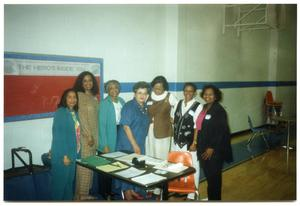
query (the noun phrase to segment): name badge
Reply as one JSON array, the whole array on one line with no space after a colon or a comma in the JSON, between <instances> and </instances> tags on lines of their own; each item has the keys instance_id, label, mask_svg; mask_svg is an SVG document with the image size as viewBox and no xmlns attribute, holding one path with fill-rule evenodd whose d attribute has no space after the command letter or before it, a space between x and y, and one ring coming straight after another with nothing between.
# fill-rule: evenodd
<instances>
[{"instance_id":1,"label":"name badge","mask_svg":"<svg viewBox=\"0 0 300 206\"><path fill-rule=\"evenodd\" d=\"M153 101L149 101L145 104L149 105L153 105Z\"/></svg>"},{"instance_id":2,"label":"name badge","mask_svg":"<svg viewBox=\"0 0 300 206\"><path fill-rule=\"evenodd\" d=\"M195 112L191 110L187 113L190 114L192 116L196 115L195 114Z\"/></svg>"},{"instance_id":3,"label":"name badge","mask_svg":"<svg viewBox=\"0 0 300 206\"><path fill-rule=\"evenodd\" d=\"M208 113L205 117L206 121L207 120L211 119L211 115L209 114Z\"/></svg>"}]
</instances>

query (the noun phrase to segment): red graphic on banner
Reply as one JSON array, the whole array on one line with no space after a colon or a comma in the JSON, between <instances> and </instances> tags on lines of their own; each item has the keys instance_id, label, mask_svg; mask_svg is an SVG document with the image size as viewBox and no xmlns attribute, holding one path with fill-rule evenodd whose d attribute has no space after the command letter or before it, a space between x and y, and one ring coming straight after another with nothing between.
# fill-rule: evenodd
<instances>
[{"instance_id":1,"label":"red graphic on banner","mask_svg":"<svg viewBox=\"0 0 300 206\"><path fill-rule=\"evenodd\" d=\"M4 117L19 115L26 115L44 113L53 112L57 109L57 105L59 102L62 94L65 89L73 87L75 81L78 76L26 76L4 75ZM100 78L96 77L99 86L100 84Z\"/></svg>"}]
</instances>

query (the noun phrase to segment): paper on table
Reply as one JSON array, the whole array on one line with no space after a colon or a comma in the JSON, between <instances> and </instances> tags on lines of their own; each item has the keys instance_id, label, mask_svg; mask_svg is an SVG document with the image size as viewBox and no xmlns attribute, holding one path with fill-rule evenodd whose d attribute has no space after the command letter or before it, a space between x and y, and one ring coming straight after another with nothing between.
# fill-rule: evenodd
<instances>
[{"instance_id":1,"label":"paper on table","mask_svg":"<svg viewBox=\"0 0 300 206\"><path fill-rule=\"evenodd\" d=\"M114 152L103 154L101 156L109 158L114 158L124 156L128 154L122 152L116 151L118 152Z\"/></svg>"},{"instance_id":2,"label":"paper on table","mask_svg":"<svg viewBox=\"0 0 300 206\"><path fill-rule=\"evenodd\" d=\"M161 181L162 180L166 179L167 178L159 175L157 175L153 173L148 173L150 174L147 174L140 176L132 178L131 180L139 183L145 185L152 183Z\"/></svg>"},{"instance_id":3,"label":"paper on table","mask_svg":"<svg viewBox=\"0 0 300 206\"><path fill-rule=\"evenodd\" d=\"M145 160L146 164L153 165L157 165L162 163L163 161L164 163L164 160L158 159L148 156L143 156L138 158L139 162L141 160Z\"/></svg>"},{"instance_id":4,"label":"paper on table","mask_svg":"<svg viewBox=\"0 0 300 206\"><path fill-rule=\"evenodd\" d=\"M116 173L115 174L123 177L128 178L134 177L142 174L146 171L144 170L139 170L133 167L131 167L127 169Z\"/></svg>"},{"instance_id":5,"label":"paper on table","mask_svg":"<svg viewBox=\"0 0 300 206\"><path fill-rule=\"evenodd\" d=\"M96 167L98 169L105 172L111 172L116 171L121 169L125 169L129 167L129 166L126 165L119 162L115 162L110 164L109 164Z\"/></svg>"},{"instance_id":6,"label":"paper on table","mask_svg":"<svg viewBox=\"0 0 300 206\"><path fill-rule=\"evenodd\" d=\"M165 161L160 164L159 164L154 167L155 169L164 170L169 172L178 173L182 171L183 171L189 167L185 166L181 163L172 163Z\"/></svg>"}]
</instances>

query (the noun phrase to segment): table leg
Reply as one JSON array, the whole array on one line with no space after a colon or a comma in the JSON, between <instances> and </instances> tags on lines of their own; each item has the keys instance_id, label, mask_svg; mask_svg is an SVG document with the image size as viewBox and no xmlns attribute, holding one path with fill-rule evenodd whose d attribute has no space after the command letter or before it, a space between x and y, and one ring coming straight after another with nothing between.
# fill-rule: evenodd
<instances>
[{"instance_id":1,"label":"table leg","mask_svg":"<svg viewBox=\"0 0 300 206\"><path fill-rule=\"evenodd\" d=\"M289 165L289 151L290 149L289 144L290 130L290 121L287 122L287 128L288 126L287 130L288 128L287 141L287 149L286 147L287 154L286 158L287 166L287 171L288 173Z\"/></svg>"},{"instance_id":2,"label":"table leg","mask_svg":"<svg viewBox=\"0 0 300 206\"><path fill-rule=\"evenodd\" d=\"M166 183L163 183L162 188L162 200L164 201L168 200L168 182L164 182Z\"/></svg>"}]
</instances>

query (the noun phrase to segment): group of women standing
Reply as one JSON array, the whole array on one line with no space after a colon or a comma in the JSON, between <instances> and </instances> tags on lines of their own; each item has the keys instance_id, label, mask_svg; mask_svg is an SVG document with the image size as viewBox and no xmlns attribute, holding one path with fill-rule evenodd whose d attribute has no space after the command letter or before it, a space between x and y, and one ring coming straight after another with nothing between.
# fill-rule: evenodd
<instances>
[{"instance_id":1,"label":"group of women standing","mask_svg":"<svg viewBox=\"0 0 300 206\"><path fill-rule=\"evenodd\" d=\"M82 72L77 79L74 88L66 91L61 100L67 103L60 104L54 118L53 127L52 157L53 187L53 199L70 200L74 198L79 200L92 199L89 192L92 182L92 170L77 166L75 182L75 159L80 156L85 157L96 154L96 149L103 153L125 150L139 154L143 154L162 159L167 160L169 151L189 151L192 155L193 165L196 169L195 180L196 188L199 183L199 160L204 171L208 184L208 200L221 200L221 173L223 162L232 160L230 141L230 134L225 109L218 103L221 99L221 91L213 85L206 85L202 90L201 97L207 102L203 105L195 100L197 89L196 84L186 82L183 89L184 99L179 101L168 90L168 83L165 77L161 76L155 77L150 85L145 82L138 82L133 86L134 98L126 103L119 95L120 91L120 83L115 80L108 81L105 85L105 90L109 95L100 102L99 111L96 96L98 92L98 86L94 76L88 72ZM127 200L139 198L139 188L121 181L113 181L114 187L119 189ZM73 107L68 105L68 99L70 94L74 100ZM72 194L74 182L76 183L74 197ZM60 114L63 109L65 116L63 120ZM193 193L187 196L193 200ZM69 160L65 165L65 156Z\"/></svg>"}]
</instances>

